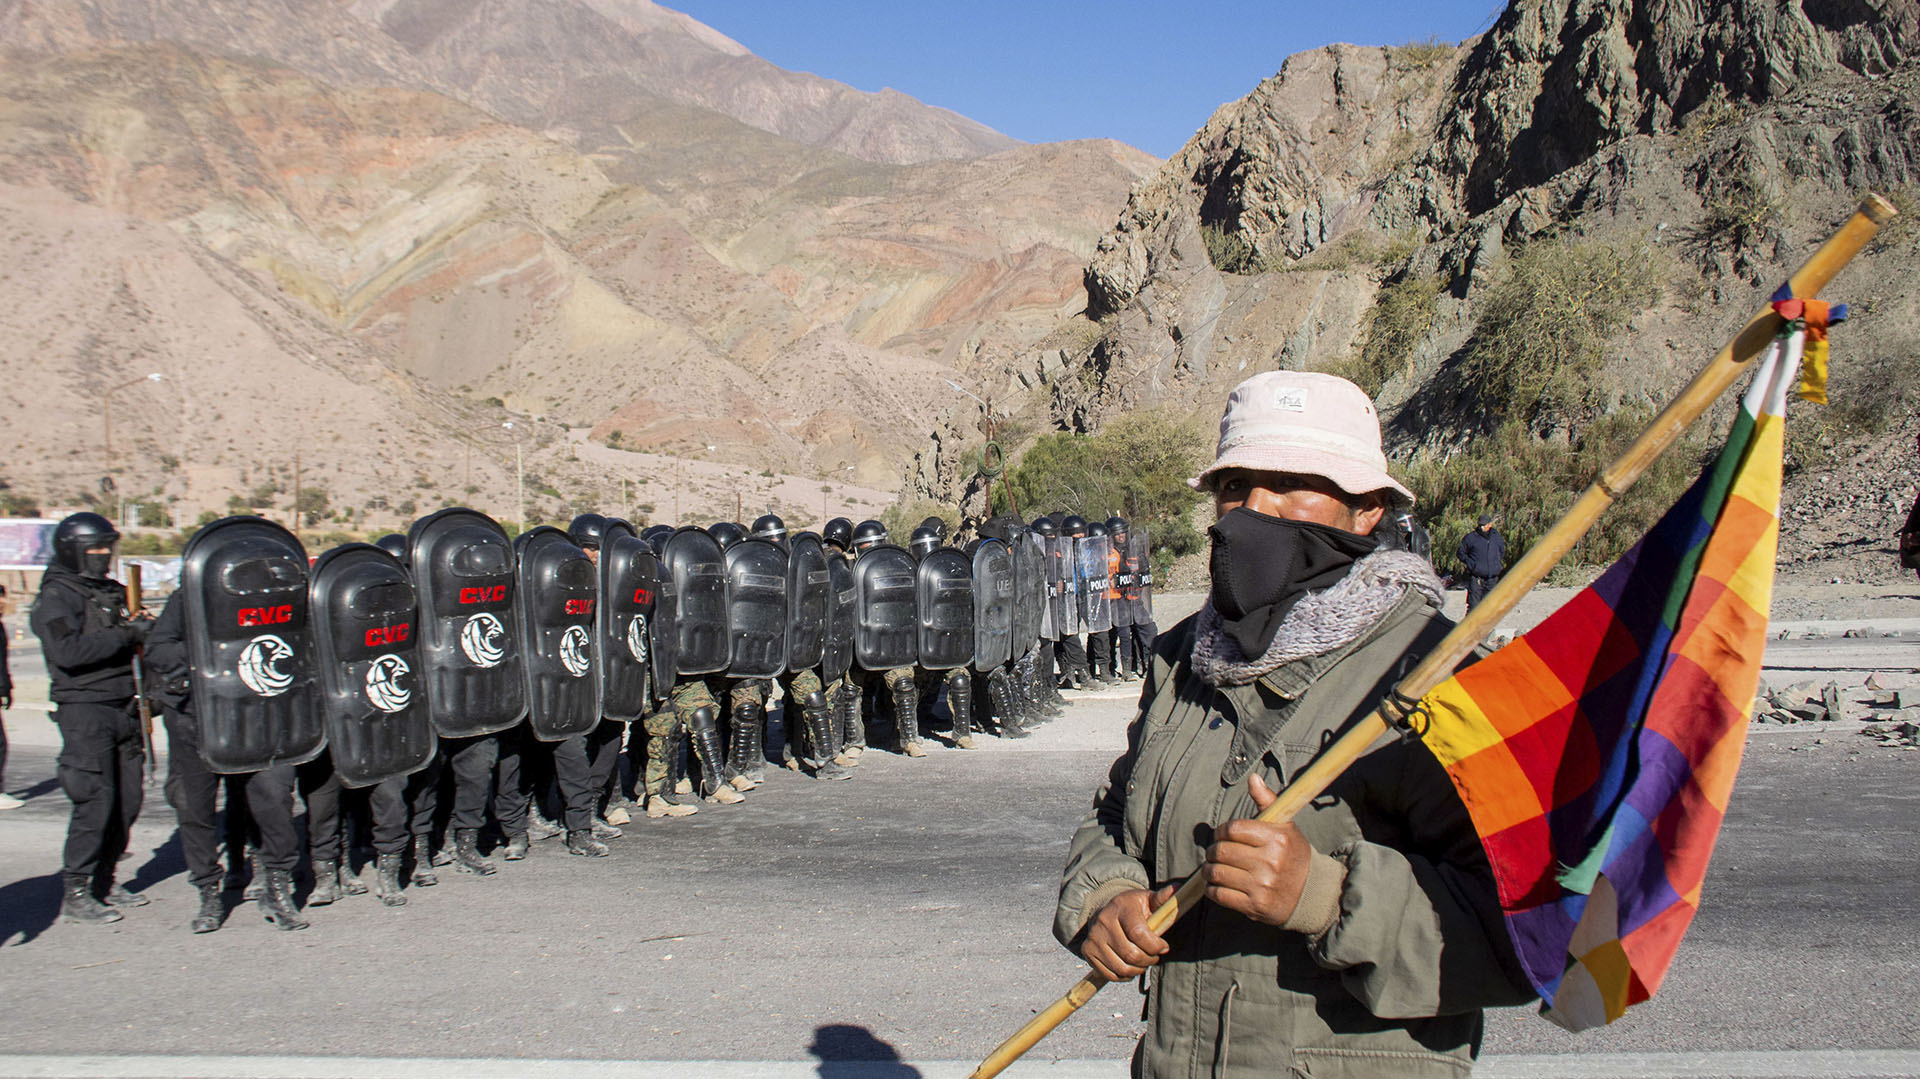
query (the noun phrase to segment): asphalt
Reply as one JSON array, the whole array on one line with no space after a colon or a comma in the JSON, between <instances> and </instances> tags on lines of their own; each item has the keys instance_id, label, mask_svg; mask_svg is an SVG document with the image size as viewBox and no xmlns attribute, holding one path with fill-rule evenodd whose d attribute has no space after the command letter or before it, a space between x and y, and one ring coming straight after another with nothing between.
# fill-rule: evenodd
<instances>
[{"instance_id":1,"label":"asphalt","mask_svg":"<svg viewBox=\"0 0 1920 1079\"><path fill-rule=\"evenodd\" d=\"M1070 713L1021 743L990 739L975 753L939 746L923 761L874 750L849 783L822 784L782 770L741 806L708 806L687 820L635 821L608 860L570 858L553 842L487 879L447 875L394 911L365 896L311 911L312 929L283 934L241 905L218 934L192 936L184 926L194 908L161 790L152 787L128 865L134 886L155 900L112 927L57 924L56 870L67 805L53 781L53 747L16 744L7 786L32 798L0 819L0 1075L372 1075L521 1074L959 1076L1084 970L1047 932L1065 841L1122 741L1133 695L1120 690L1075 697ZM1920 1038L1909 1018L1920 991L1919 751L1886 748L1839 724L1815 728L1755 728L1696 923L1657 998L1607 1029L1572 1036L1519 1008L1490 1015L1482 1076L1920 1076ZM1109 987L1037 1048L1019 1075L1119 1076L1138 1029L1138 991ZM1889 641L1833 638L1789 660L1839 669L1886 661L1889 675L1911 676L1918 649L1884 651Z\"/></svg>"}]
</instances>

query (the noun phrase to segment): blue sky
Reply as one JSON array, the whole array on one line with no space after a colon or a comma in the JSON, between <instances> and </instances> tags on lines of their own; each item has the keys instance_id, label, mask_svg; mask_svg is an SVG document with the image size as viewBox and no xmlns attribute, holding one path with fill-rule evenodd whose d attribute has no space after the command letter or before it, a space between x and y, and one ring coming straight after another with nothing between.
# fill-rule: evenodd
<instances>
[{"instance_id":1,"label":"blue sky","mask_svg":"<svg viewBox=\"0 0 1920 1079\"><path fill-rule=\"evenodd\" d=\"M1096 137L1116 138L1164 158L1177 150L1220 104L1244 96L1291 54L1338 41L1369 45L1389 45L1437 38L1454 43L1487 28L1505 4L1499 0L1398 0L1292 3L1281 0L1201 0L1191 4L1121 0L1089 4L1007 0L933 3L894 0L662 0L733 38L777 66L826 76L868 91L889 87L958 112L1023 141L1051 141Z\"/></svg>"}]
</instances>

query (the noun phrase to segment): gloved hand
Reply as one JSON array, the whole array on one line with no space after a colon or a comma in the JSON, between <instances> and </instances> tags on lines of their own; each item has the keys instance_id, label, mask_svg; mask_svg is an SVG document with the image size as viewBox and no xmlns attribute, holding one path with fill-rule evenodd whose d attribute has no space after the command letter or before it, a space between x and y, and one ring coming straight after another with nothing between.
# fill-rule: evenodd
<instances>
[{"instance_id":1,"label":"gloved hand","mask_svg":"<svg viewBox=\"0 0 1920 1079\"><path fill-rule=\"evenodd\" d=\"M137 646L143 644L152 626L152 620L148 618L135 618L125 623L123 627L127 635L129 643Z\"/></svg>"}]
</instances>

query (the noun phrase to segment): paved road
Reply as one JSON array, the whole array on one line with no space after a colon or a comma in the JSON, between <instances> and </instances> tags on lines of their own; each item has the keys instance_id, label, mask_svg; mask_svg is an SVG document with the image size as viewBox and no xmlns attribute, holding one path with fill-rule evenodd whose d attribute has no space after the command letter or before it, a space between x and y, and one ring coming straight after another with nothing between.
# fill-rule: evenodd
<instances>
[{"instance_id":1,"label":"paved road","mask_svg":"<svg viewBox=\"0 0 1920 1079\"><path fill-rule=\"evenodd\" d=\"M196 938L183 928L193 906L160 791L151 791L132 867L155 901L112 928L55 924L57 854L65 814L47 747L17 749L8 784L35 792L29 807L0 816L0 1055L0 1074L330 1074L308 1059L274 1072L258 1056L410 1058L354 1073L424 1075L473 1071L465 1059L733 1062L710 1075L956 1076L1079 975L1046 931L1066 837L1119 743L1131 708L1127 693L1088 696L1031 740L914 760L874 752L852 783L823 785L783 772L741 807L710 807L682 822L638 822L606 862L568 858L550 842L494 879L448 877L397 911L360 897L314 912L312 930L280 934L241 907L220 933ZM1609 1029L1573 1037L1518 1009L1491 1017L1484 1076L1920 1075L1920 1038L1908 1018L1920 991L1920 838L1920 752L1893 750L1832 727L1755 732L1699 918L1660 997ZM1043 1044L1033 1058L1057 1078L1116 1074L1137 1030L1138 992L1114 986Z\"/></svg>"}]
</instances>

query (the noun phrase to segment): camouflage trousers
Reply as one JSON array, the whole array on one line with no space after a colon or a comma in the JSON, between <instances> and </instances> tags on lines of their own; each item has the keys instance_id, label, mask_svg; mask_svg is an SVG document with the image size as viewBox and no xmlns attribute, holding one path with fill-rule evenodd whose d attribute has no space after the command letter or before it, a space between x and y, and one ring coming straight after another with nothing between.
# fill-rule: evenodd
<instances>
[{"instance_id":1,"label":"camouflage trousers","mask_svg":"<svg viewBox=\"0 0 1920 1079\"><path fill-rule=\"evenodd\" d=\"M818 758L817 747L813 747L803 716L807 698L815 692L827 695L817 669L808 668L797 672L790 672L780 677L783 694L782 719L786 742L785 751L789 763L797 757L813 760Z\"/></svg>"},{"instance_id":2,"label":"camouflage trousers","mask_svg":"<svg viewBox=\"0 0 1920 1079\"><path fill-rule=\"evenodd\" d=\"M669 762L680 750L680 741L693 722L694 713L703 706L718 714L719 706L706 679L696 677L677 682L664 707L644 717L642 722L647 738L647 746L644 777L645 791L659 792L669 776Z\"/></svg>"}]
</instances>

